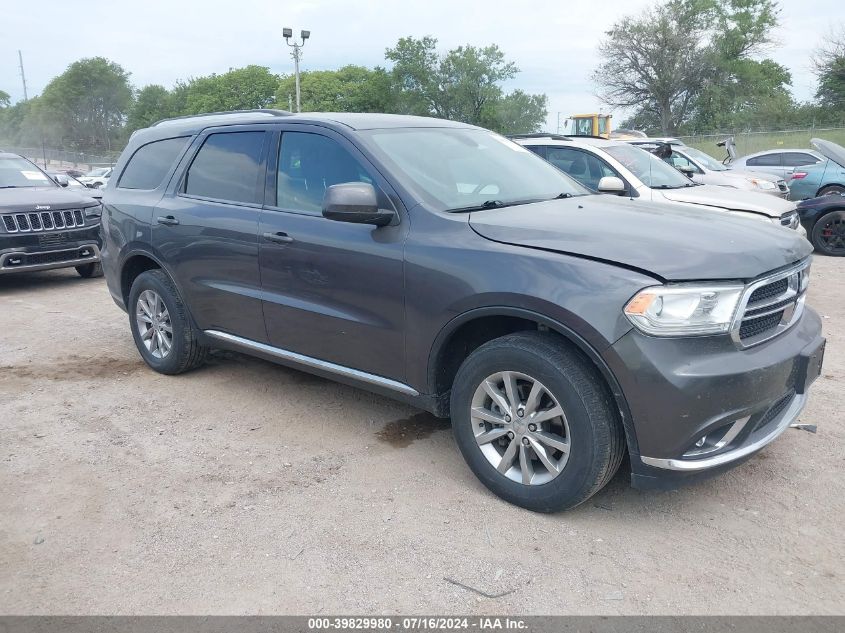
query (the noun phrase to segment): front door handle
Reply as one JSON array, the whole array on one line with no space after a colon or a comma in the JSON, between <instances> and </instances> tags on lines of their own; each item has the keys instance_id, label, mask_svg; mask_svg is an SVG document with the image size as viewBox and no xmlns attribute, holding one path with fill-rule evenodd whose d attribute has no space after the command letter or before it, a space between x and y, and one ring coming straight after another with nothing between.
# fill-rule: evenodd
<instances>
[{"instance_id":1,"label":"front door handle","mask_svg":"<svg viewBox=\"0 0 845 633\"><path fill-rule=\"evenodd\" d=\"M179 225L179 220L171 215L166 216L159 216L157 219L157 223L164 225L172 226Z\"/></svg>"},{"instance_id":2,"label":"front door handle","mask_svg":"<svg viewBox=\"0 0 845 633\"><path fill-rule=\"evenodd\" d=\"M290 237L290 236L283 232L265 232L263 234L263 238L269 241L276 243L283 244L287 244L293 242L294 238Z\"/></svg>"}]
</instances>

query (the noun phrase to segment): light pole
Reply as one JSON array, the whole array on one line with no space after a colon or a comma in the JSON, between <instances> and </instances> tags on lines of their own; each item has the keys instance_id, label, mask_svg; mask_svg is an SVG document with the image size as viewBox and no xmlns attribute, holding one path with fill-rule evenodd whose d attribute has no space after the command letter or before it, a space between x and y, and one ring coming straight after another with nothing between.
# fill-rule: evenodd
<instances>
[{"instance_id":1,"label":"light pole","mask_svg":"<svg viewBox=\"0 0 845 633\"><path fill-rule=\"evenodd\" d=\"M283 36L287 45L293 48L292 56L295 63L296 108L297 112L301 112L300 83L300 78L299 63L302 55L301 51L305 44L305 42L310 36L310 31L306 30L301 30L300 36L303 43L298 43L294 37L292 44L289 40L294 36L291 28L283 28Z\"/></svg>"}]
</instances>

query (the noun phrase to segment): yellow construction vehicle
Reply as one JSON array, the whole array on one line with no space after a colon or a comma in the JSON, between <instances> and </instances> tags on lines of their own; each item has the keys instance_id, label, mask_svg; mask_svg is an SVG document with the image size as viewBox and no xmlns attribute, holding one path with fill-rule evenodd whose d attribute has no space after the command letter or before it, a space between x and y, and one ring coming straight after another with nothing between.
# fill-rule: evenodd
<instances>
[{"instance_id":1,"label":"yellow construction vehicle","mask_svg":"<svg viewBox=\"0 0 845 633\"><path fill-rule=\"evenodd\" d=\"M582 114L572 115L568 122L571 129L570 135L579 136L597 136L609 138L611 133L611 114L594 113L592 114Z\"/></svg>"}]
</instances>

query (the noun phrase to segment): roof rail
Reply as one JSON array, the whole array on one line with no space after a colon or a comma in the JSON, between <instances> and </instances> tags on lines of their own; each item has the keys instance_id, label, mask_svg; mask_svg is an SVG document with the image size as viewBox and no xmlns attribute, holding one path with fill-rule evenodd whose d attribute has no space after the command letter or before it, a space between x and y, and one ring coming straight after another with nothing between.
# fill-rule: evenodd
<instances>
[{"instance_id":1,"label":"roof rail","mask_svg":"<svg viewBox=\"0 0 845 633\"><path fill-rule=\"evenodd\" d=\"M254 113L261 113L276 116L293 116L292 112L277 109L265 108L259 109L235 110L230 111L214 112L178 116L162 119L154 123L149 127L154 127L162 123L179 120L216 116L235 114Z\"/></svg>"},{"instance_id":2,"label":"roof rail","mask_svg":"<svg viewBox=\"0 0 845 633\"><path fill-rule=\"evenodd\" d=\"M553 140L569 141L573 139L564 135L552 133L544 133L529 133L508 135L508 138L513 139L525 139L548 138Z\"/></svg>"}]
</instances>

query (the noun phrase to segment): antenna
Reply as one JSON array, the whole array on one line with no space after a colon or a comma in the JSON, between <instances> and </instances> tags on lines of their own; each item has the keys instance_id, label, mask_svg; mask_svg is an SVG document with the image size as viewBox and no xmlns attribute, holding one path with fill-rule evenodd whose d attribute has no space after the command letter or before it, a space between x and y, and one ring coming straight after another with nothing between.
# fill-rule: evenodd
<instances>
[{"instance_id":1,"label":"antenna","mask_svg":"<svg viewBox=\"0 0 845 633\"><path fill-rule=\"evenodd\" d=\"M18 50L19 62L20 74L22 82L23 88L24 101L28 100L26 81L25 76L21 50Z\"/></svg>"}]
</instances>

